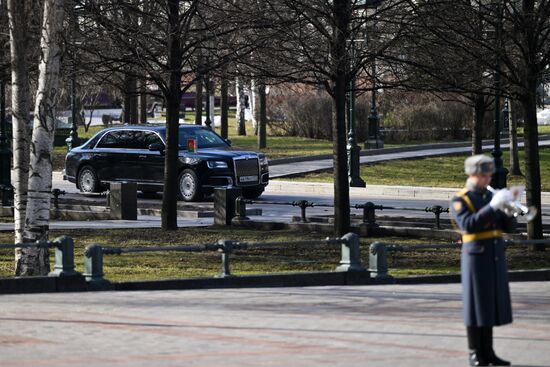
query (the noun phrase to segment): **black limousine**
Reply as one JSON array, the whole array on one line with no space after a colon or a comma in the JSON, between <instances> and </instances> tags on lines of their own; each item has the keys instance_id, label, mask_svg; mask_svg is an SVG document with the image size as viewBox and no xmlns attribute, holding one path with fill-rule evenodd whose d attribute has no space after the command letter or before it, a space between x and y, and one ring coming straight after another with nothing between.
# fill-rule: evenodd
<instances>
[{"instance_id":1,"label":"black limousine","mask_svg":"<svg viewBox=\"0 0 550 367\"><path fill-rule=\"evenodd\" d=\"M82 193L99 192L107 187L110 181L118 181L135 182L142 192L159 192L163 190L164 170L164 156L166 129L163 125L123 125L118 127L108 128L97 133L84 144L69 151L65 161L64 179L75 183ZM178 197L186 201L196 201L213 192L214 187L228 186L241 187L245 198L257 198L262 194L269 181L268 159L261 153L233 150L229 142L214 132L204 127L196 125L180 125L179 132L180 149L178 163Z\"/></svg>"}]
</instances>

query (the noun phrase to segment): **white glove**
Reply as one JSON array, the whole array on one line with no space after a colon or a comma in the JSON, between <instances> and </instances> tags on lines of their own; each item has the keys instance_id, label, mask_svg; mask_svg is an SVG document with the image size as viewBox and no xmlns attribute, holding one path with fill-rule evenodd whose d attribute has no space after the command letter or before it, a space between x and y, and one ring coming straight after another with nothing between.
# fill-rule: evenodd
<instances>
[{"instance_id":1,"label":"white glove","mask_svg":"<svg viewBox=\"0 0 550 367\"><path fill-rule=\"evenodd\" d=\"M514 200L513 196L510 190L508 189L501 189L494 195L489 204L494 210L504 210L504 209L506 205Z\"/></svg>"}]
</instances>

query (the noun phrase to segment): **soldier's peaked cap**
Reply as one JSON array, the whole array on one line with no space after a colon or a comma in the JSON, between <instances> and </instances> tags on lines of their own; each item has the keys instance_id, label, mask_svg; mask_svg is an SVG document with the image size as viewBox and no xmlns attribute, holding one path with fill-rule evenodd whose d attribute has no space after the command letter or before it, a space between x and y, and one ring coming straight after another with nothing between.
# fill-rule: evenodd
<instances>
[{"instance_id":1,"label":"soldier's peaked cap","mask_svg":"<svg viewBox=\"0 0 550 367\"><path fill-rule=\"evenodd\" d=\"M475 156L468 157L465 161L464 169L466 174L468 175L485 174L489 173L491 174L495 172L495 166L493 158L485 155L473 155Z\"/></svg>"}]
</instances>

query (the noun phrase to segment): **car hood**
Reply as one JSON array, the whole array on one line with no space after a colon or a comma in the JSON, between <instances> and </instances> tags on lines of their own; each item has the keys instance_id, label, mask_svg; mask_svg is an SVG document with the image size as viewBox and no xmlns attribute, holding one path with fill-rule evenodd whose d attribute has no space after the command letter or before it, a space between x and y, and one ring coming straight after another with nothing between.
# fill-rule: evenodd
<instances>
[{"instance_id":1,"label":"car hood","mask_svg":"<svg viewBox=\"0 0 550 367\"><path fill-rule=\"evenodd\" d=\"M191 153L186 150L180 150L179 155L182 156L187 156L192 155L197 157L206 158L233 158L241 156L249 156L258 157L259 153L251 151L244 151L229 147L225 149L217 147L219 148L210 148L200 149L195 153Z\"/></svg>"}]
</instances>

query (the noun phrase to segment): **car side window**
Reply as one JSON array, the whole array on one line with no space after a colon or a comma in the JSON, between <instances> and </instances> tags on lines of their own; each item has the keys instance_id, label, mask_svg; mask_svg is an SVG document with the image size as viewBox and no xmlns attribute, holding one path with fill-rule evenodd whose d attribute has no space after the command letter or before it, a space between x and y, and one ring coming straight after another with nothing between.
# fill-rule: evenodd
<instances>
[{"instance_id":1,"label":"car side window","mask_svg":"<svg viewBox=\"0 0 550 367\"><path fill-rule=\"evenodd\" d=\"M144 131L143 134L144 148L140 148L143 149L148 149L151 144L160 144L164 145L164 144L160 138L159 135L151 131Z\"/></svg>"},{"instance_id":2,"label":"car side window","mask_svg":"<svg viewBox=\"0 0 550 367\"><path fill-rule=\"evenodd\" d=\"M97 148L124 148L124 140L121 135L121 131L112 131L107 133L102 137L102 138L97 145Z\"/></svg>"}]
</instances>

